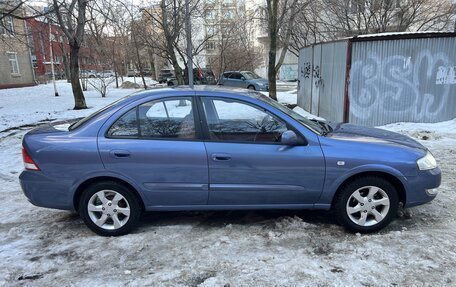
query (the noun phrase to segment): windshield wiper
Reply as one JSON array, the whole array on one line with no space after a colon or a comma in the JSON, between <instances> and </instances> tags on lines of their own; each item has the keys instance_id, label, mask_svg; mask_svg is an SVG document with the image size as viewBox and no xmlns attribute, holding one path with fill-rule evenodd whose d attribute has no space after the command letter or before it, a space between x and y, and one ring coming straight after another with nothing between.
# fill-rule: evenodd
<instances>
[{"instance_id":1,"label":"windshield wiper","mask_svg":"<svg viewBox=\"0 0 456 287\"><path fill-rule=\"evenodd\" d=\"M333 130L332 128L327 122L315 119L309 119L313 122L317 123L321 128L323 130L322 135L324 136L331 132Z\"/></svg>"}]
</instances>

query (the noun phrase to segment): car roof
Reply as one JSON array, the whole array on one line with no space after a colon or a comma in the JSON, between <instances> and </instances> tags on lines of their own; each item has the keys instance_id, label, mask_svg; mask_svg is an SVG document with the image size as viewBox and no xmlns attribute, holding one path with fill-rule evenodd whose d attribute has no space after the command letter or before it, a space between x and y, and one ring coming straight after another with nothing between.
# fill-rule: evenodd
<instances>
[{"instance_id":1,"label":"car roof","mask_svg":"<svg viewBox=\"0 0 456 287\"><path fill-rule=\"evenodd\" d=\"M168 96L183 97L188 96L188 92L197 92L199 96L219 96L223 95L230 96L230 95L237 96L244 96L252 98L258 98L260 94L257 92L245 89L233 87L220 86L216 85L197 85L192 88L183 84L182 86L166 87L153 89L137 92L127 97L132 101L135 101L139 99L156 95L164 96Z\"/></svg>"}]
</instances>

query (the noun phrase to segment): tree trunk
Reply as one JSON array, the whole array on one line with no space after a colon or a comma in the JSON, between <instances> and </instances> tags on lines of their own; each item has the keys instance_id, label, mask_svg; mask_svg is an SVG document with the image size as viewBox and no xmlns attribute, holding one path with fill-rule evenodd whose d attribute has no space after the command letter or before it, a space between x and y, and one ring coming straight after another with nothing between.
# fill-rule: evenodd
<instances>
[{"instance_id":1,"label":"tree trunk","mask_svg":"<svg viewBox=\"0 0 456 287\"><path fill-rule=\"evenodd\" d=\"M268 68L268 75L269 91L269 95L272 99L277 100L276 85L276 75L277 77L276 65L277 38L278 31L277 27L278 7L278 0L267 0L268 16L268 27L269 41L270 39L269 46L269 50L268 57L269 55Z\"/></svg>"},{"instance_id":2,"label":"tree trunk","mask_svg":"<svg viewBox=\"0 0 456 287\"><path fill-rule=\"evenodd\" d=\"M83 109L87 108L84 96L79 79L79 47L75 47L70 44L70 74L72 90L74 98L75 104L74 109L76 110Z\"/></svg>"},{"instance_id":3,"label":"tree trunk","mask_svg":"<svg viewBox=\"0 0 456 287\"><path fill-rule=\"evenodd\" d=\"M171 56L171 60L175 73L176 78L178 83L178 85L183 85L185 84L183 75L182 70L182 68L180 67L175 54L173 49L173 51L170 56Z\"/></svg>"},{"instance_id":4,"label":"tree trunk","mask_svg":"<svg viewBox=\"0 0 456 287\"><path fill-rule=\"evenodd\" d=\"M137 61L137 68L139 69L143 84L144 89L147 90L147 86L143 73L143 69L140 55L139 50L138 44L136 36L136 31L132 31L132 36L134 43ZM138 29L138 27L135 27L135 29Z\"/></svg>"}]
</instances>

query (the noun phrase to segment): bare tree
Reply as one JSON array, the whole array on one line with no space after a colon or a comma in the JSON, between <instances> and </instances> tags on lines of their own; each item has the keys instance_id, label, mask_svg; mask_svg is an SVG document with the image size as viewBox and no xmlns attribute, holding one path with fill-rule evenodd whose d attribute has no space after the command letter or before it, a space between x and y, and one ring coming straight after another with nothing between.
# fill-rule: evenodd
<instances>
[{"instance_id":1,"label":"bare tree","mask_svg":"<svg viewBox=\"0 0 456 287\"><path fill-rule=\"evenodd\" d=\"M224 70L254 70L259 66L261 59L258 49L254 44L255 40L254 29L251 23L256 15L250 11L246 11L244 7L239 6L235 9L229 10L216 21L209 19L208 25L210 32L205 45L207 54L209 59L209 63L216 75L220 75ZM221 0L220 3L215 2L211 5L225 5Z\"/></svg>"},{"instance_id":2,"label":"bare tree","mask_svg":"<svg viewBox=\"0 0 456 287\"><path fill-rule=\"evenodd\" d=\"M83 42L84 38L86 19L86 8L89 0L53 0L55 13L59 24L66 37L67 37L70 49L70 72L71 84L75 103L74 110L87 108L84 96L79 79L79 51Z\"/></svg>"},{"instance_id":3,"label":"bare tree","mask_svg":"<svg viewBox=\"0 0 456 287\"><path fill-rule=\"evenodd\" d=\"M297 12L305 7L309 2L305 0L267 0L267 21L269 41L268 62L268 72L269 92L269 96L273 99L277 100L276 87L276 81L277 75L282 64L289 46L292 34L292 30L295 23ZM277 53L279 46L282 50L278 60L277 58Z\"/></svg>"},{"instance_id":4,"label":"bare tree","mask_svg":"<svg viewBox=\"0 0 456 287\"><path fill-rule=\"evenodd\" d=\"M450 0L411 0L405 1L383 0L370 1L360 0L349 1L327 0L322 0L322 4L320 16L320 21L322 29L327 31L329 37L334 38L372 33L392 32L437 30L439 31L452 29L454 21L454 16L456 12L456 4Z\"/></svg>"},{"instance_id":5,"label":"bare tree","mask_svg":"<svg viewBox=\"0 0 456 287\"><path fill-rule=\"evenodd\" d=\"M109 85L115 81L115 78L113 77L109 77L97 76L96 78L92 78L88 79L88 83L98 92L100 93L101 97L106 97Z\"/></svg>"},{"instance_id":6,"label":"bare tree","mask_svg":"<svg viewBox=\"0 0 456 287\"><path fill-rule=\"evenodd\" d=\"M151 33L143 35L143 40L158 57L162 57L172 65L177 79L178 84L184 84L183 70L179 63L180 59L186 67L188 57L186 49L186 43L184 40L186 35L184 30L185 24L185 6L183 0L161 0L159 5L149 9L142 9L146 19L144 19L150 29L143 31ZM200 1L194 1L189 8L189 16L194 19L202 14L200 8L202 6ZM204 47L207 37L197 43L192 43L192 56L197 55ZM192 34L194 29L192 26Z\"/></svg>"}]
</instances>

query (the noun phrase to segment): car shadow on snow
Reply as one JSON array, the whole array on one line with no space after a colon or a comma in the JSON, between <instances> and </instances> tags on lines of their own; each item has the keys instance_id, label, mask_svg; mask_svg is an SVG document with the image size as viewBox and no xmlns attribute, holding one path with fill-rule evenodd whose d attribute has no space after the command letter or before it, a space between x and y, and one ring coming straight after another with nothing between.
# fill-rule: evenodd
<instances>
[{"instance_id":1,"label":"car shadow on snow","mask_svg":"<svg viewBox=\"0 0 456 287\"><path fill-rule=\"evenodd\" d=\"M332 211L312 210L243 210L241 211L189 211L167 212L148 212L143 215L139 225L140 229L151 227L186 225L190 225L201 228L210 229L224 228L228 225L234 225L246 227L251 226L258 226L268 229L274 229L277 223L285 218L296 219L323 231L327 229L330 234L336 230L349 233L344 231L343 227L339 225ZM414 227L418 224L414 220L400 214L386 227L373 234L384 234L395 231L401 231L405 229Z\"/></svg>"},{"instance_id":2,"label":"car shadow on snow","mask_svg":"<svg viewBox=\"0 0 456 287\"><path fill-rule=\"evenodd\" d=\"M298 217L305 222L316 225L323 224L336 224L331 212L326 211L292 210L244 210L242 211L202 211L156 212L147 212L142 218L142 225L146 226L148 225L161 226L186 224L207 227L223 227L229 224L244 225L263 225L277 221L284 217Z\"/></svg>"}]
</instances>

